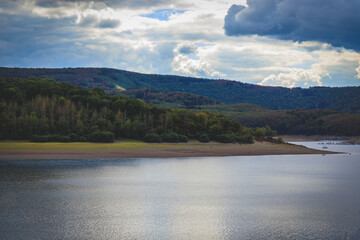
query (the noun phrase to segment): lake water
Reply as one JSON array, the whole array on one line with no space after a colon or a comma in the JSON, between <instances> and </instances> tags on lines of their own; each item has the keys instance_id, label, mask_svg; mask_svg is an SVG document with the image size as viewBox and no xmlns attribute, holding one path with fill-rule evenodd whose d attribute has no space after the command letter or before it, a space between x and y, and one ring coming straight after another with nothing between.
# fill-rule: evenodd
<instances>
[{"instance_id":1,"label":"lake water","mask_svg":"<svg viewBox=\"0 0 360 240\"><path fill-rule=\"evenodd\" d=\"M336 145L329 145L329 150L348 152L340 155L303 155L185 158L162 159L84 160L0 160L0 239L7 239L360 239L360 146ZM318 143L301 143L316 148L322 148Z\"/></svg>"}]
</instances>

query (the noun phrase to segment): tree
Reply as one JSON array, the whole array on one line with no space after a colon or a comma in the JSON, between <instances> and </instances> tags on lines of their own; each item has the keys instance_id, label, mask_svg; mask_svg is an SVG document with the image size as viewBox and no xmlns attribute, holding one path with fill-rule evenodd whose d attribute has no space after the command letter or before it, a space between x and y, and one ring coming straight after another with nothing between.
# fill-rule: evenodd
<instances>
[{"instance_id":1,"label":"tree","mask_svg":"<svg viewBox=\"0 0 360 240\"><path fill-rule=\"evenodd\" d=\"M209 142L210 140L207 134L203 133L205 134L203 134L199 137L199 141L205 143Z\"/></svg>"},{"instance_id":2,"label":"tree","mask_svg":"<svg viewBox=\"0 0 360 240\"><path fill-rule=\"evenodd\" d=\"M70 133L70 126L69 121L66 120L65 117L61 117L57 123L57 128L59 132L63 135L66 135Z\"/></svg>"}]
</instances>

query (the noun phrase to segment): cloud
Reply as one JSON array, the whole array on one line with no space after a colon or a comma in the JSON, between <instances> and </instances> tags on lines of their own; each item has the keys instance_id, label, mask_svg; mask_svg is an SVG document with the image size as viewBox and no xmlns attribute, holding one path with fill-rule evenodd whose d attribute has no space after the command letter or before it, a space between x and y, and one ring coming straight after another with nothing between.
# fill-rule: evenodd
<instances>
[{"instance_id":1,"label":"cloud","mask_svg":"<svg viewBox=\"0 0 360 240\"><path fill-rule=\"evenodd\" d=\"M156 10L153 12L149 14L144 14L140 16L145 17L157 19L161 21L168 21L170 17L177 14L181 14L185 12L185 10L166 9L165 9L159 9L161 10Z\"/></svg>"},{"instance_id":2,"label":"cloud","mask_svg":"<svg viewBox=\"0 0 360 240\"><path fill-rule=\"evenodd\" d=\"M295 41L294 46L298 48L304 49L310 52L322 50L331 50L335 49L342 52L343 48L337 48L337 49L330 45L330 44L318 42L312 41L306 41L304 42L296 42Z\"/></svg>"},{"instance_id":3,"label":"cloud","mask_svg":"<svg viewBox=\"0 0 360 240\"><path fill-rule=\"evenodd\" d=\"M224 78L251 83L259 83L271 75L288 74L294 71L304 71L322 77L320 80L324 86L338 86L359 85L359 67L360 53L342 48L335 48L329 44L316 41L297 42L254 35L245 35L234 38L223 34L224 17L232 3L245 4L245 0L200 0L196 1L186 0L153 0L85 0L81 1L69 0L0 0L0 66L35 67L110 67L146 73L171 74L215 78ZM186 10L181 14L172 14L166 21L140 16L153 13L160 9ZM307 81L309 85L319 85L317 81ZM296 86L306 86L298 82ZM331 77L325 77L328 72Z\"/></svg>"},{"instance_id":4,"label":"cloud","mask_svg":"<svg viewBox=\"0 0 360 240\"><path fill-rule=\"evenodd\" d=\"M357 76L356 76L359 80L360 78L360 62L359 60L359 65L357 69L356 67Z\"/></svg>"},{"instance_id":5,"label":"cloud","mask_svg":"<svg viewBox=\"0 0 360 240\"><path fill-rule=\"evenodd\" d=\"M73 6L73 4L85 4L83 3L92 4L94 3L99 1L81 0L35 0L34 3L35 6L37 6L45 8L55 8L63 6Z\"/></svg>"},{"instance_id":6,"label":"cloud","mask_svg":"<svg viewBox=\"0 0 360 240\"><path fill-rule=\"evenodd\" d=\"M226 34L230 36L243 35L253 35L268 36L285 40L301 41L317 41L331 44L336 47L343 47L359 51L360 49L360 0L346 0L346 1L332 0L247 0L247 7L239 5L232 5L229 9L225 19L224 29Z\"/></svg>"},{"instance_id":7,"label":"cloud","mask_svg":"<svg viewBox=\"0 0 360 240\"><path fill-rule=\"evenodd\" d=\"M197 48L197 46L191 43L182 43L181 45L180 43L174 51L181 54L186 55L195 54L197 51L198 46Z\"/></svg>"},{"instance_id":8,"label":"cloud","mask_svg":"<svg viewBox=\"0 0 360 240\"><path fill-rule=\"evenodd\" d=\"M49 8L55 8L66 5L75 4L84 4L84 3L92 5L100 4L104 4L109 7L116 8L128 8L132 9L147 8L162 5L168 5L177 3L177 1L173 0L172 1L166 0L150 0L152 1L146 0L35 0L35 5L40 7Z\"/></svg>"},{"instance_id":9,"label":"cloud","mask_svg":"<svg viewBox=\"0 0 360 240\"><path fill-rule=\"evenodd\" d=\"M217 71L212 68L211 64L195 55L196 59L191 59L192 55L197 52L197 45L192 45L188 43L182 43L177 46L174 50L175 55L172 62L172 67L174 72L184 75L188 76L203 77L223 77L227 75L221 73Z\"/></svg>"},{"instance_id":10,"label":"cloud","mask_svg":"<svg viewBox=\"0 0 360 240\"><path fill-rule=\"evenodd\" d=\"M272 74L265 78L259 84L258 82L259 85L272 86L281 86L290 88L297 87L323 86L321 81L322 77L318 74L315 74L305 70L295 70L288 73L280 73L276 75Z\"/></svg>"},{"instance_id":11,"label":"cloud","mask_svg":"<svg viewBox=\"0 0 360 240\"><path fill-rule=\"evenodd\" d=\"M76 22L79 25L85 27L89 27L108 28L117 28L119 25L120 27L120 20L116 19L102 19L102 17L96 14L89 14L87 15L81 14L78 18Z\"/></svg>"},{"instance_id":12,"label":"cloud","mask_svg":"<svg viewBox=\"0 0 360 240\"><path fill-rule=\"evenodd\" d=\"M174 71L179 74L188 76L203 77L222 77L227 76L213 69L209 63L205 61L200 59L198 60L191 59L187 56L182 55L179 55L175 56L172 62L173 71Z\"/></svg>"}]
</instances>

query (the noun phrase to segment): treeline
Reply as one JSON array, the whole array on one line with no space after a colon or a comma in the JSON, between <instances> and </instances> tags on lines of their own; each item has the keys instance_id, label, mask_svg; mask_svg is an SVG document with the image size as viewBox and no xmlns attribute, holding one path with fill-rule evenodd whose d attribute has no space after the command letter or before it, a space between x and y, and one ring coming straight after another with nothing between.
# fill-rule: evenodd
<instances>
[{"instance_id":1,"label":"treeline","mask_svg":"<svg viewBox=\"0 0 360 240\"><path fill-rule=\"evenodd\" d=\"M301 109L291 110L270 110L256 105L246 104L238 104L230 105L222 104L224 105L204 106L200 106L202 111L210 111L216 113L220 113L232 119L237 121L244 126L252 128L269 125L271 129L275 129L280 134L303 135L326 135L349 136L360 136L360 114L350 113L325 109L313 110L305 110Z\"/></svg>"},{"instance_id":2,"label":"treeline","mask_svg":"<svg viewBox=\"0 0 360 240\"><path fill-rule=\"evenodd\" d=\"M0 68L0 77L18 77L27 78L31 76L56 79L56 81L62 81L88 88L100 87L109 92L118 92L117 87L125 88L144 87L154 89L170 91L184 92L201 95L227 104L246 103L250 103L262 106L272 110L291 109L330 109L356 113L360 113L360 87L313 87L306 89L298 88L268 87L234 81L205 79L190 77L173 76L167 75L143 74L114 69L104 68L73 68L51 69Z\"/></svg>"},{"instance_id":3,"label":"treeline","mask_svg":"<svg viewBox=\"0 0 360 240\"><path fill-rule=\"evenodd\" d=\"M297 110L252 112L241 113L237 114L232 114L232 118L236 120L247 127L251 127L269 125L272 129L276 129L279 134L306 135L325 135L348 136L360 136L360 114L355 114L329 110L305 110L297 109ZM229 114L223 113L230 116L231 114Z\"/></svg>"},{"instance_id":4,"label":"treeline","mask_svg":"<svg viewBox=\"0 0 360 240\"><path fill-rule=\"evenodd\" d=\"M10 78L0 78L0 139L30 139L34 141L78 141L111 142L116 138L122 137L156 142L163 141L176 142L191 139L204 139L226 141L249 143L253 141L252 130L244 127L239 123L228 118L223 115L207 112L196 112L184 109L163 108L147 104L138 99L130 99L124 96L113 96L108 94L101 88L96 88L89 90L63 82L59 83L52 79L42 79L33 77L28 79Z\"/></svg>"}]
</instances>

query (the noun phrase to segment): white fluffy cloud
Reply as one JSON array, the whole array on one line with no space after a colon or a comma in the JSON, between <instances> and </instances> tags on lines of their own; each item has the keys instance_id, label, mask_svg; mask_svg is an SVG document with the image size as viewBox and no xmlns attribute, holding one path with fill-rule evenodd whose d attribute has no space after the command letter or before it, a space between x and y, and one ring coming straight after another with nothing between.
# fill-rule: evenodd
<instances>
[{"instance_id":1,"label":"white fluffy cloud","mask_svg":"<svg viewBox=\"0 0 360 240\"><path fill-rule=\"evenodd\" d=\"M116 28L120 25L120 21L117 15L116 11L115 11L110 8L106 8L104 9L98 10L94 10L90 9L82 13L78 14L76 22L79 25L85 27L109 28Z\"/></svg>"},{"instance_id":2,"label":"white fluffy cloud","mask_svg":"<svg viewBox=\"0 0 360 240\"><path fill-rule=\"evenodd\" d=\"M271 74L271 75L263 79L264 80L259 83L259 85L270 86L280 86L292 88L295 87L301 87L318 86L322 86L321 78L322 78L319 74L315 74L308 71L302 70L295 70L288 73Z\"/></svg>"},{"instance_id":3,"label":"white fluffy cloud","mask_svg":"<svg viewBox=\"0 0 360 240\"><path fill-rule=\"evenodd\" d=\"M80 66L111 67L146 73L177 74L202 77L223 78L251 83L263 83L268 85L297 86L317 86L321 83L325 86L359 85L359 80L353 76L360 78L359 53L339 48L335 48L328 44L314 41L297 43L264 37L254 36L229 37L224 34L224 18L231 4L245 4L246 0L201 0L197 1L185 0L157 0L153 1L137 0L88 0L14 0L0 2L0 66L35 67L76 67ZM158 19L151 14L164 11L172 12L167 19Z\"/></svg>"},{"instance_id":4,"label":"white fluffy cloud","mask_svg":"<svg viewBox=\"0 0 360 240\"><path fill-rule=\"evenodd\" d=\"M187 43L182 43L177 46L174 50L175 55L171 64L174 71L179 74L183 75L187 75L199 77L224 77L225 75L213 69L210 63L209 63L196 55L198 46Z\"/></svg>"}]
</instances>

